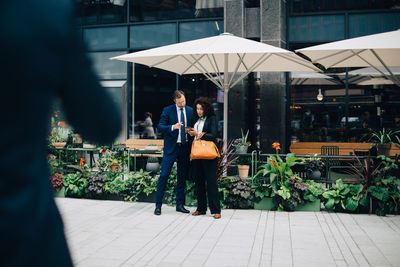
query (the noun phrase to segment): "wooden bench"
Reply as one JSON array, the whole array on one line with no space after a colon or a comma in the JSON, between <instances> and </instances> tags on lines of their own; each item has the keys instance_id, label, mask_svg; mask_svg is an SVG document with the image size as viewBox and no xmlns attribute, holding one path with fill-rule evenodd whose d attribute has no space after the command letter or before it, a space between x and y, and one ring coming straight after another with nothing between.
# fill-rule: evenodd
<instances>
[{"instance_id":1,"label":"wooden bench","mask_svg":"<svg viewBox=\"0 0 400 267\"><path fill-rule=\"evenodd\" d=\"M160 154L163 149L164 144L164 140L162 139L127 139L125 145L129 152L130 151L134 151L136 154L136 156L149 157L162 157L162 154ZM153 154L148 151L153 150L148 147L151 145L155 145L158 147L153 151L157 152L157 154ZM148 153L139 153L143 150L144 150ZM133 153L132 156L134 156Z\"/></svg>"},{"instance_id":2,"label":"wooden bench","mask_svg":"<svg viewBox=\"0 0 400 267\"><path fill-rule=\"evenodd\" d=\"M346 143L324 142L296 142L290 145L290 152L299 155L304 155L321 154L321 146L339 146L339 155L343 156L350 155L350 151L353 155L355 150L366 151L372 146L376 144L370 143ZM394 145L391 146L390 156L395 156L396 154L400 154L400 148Z\"/></svg>"}]
</instances>

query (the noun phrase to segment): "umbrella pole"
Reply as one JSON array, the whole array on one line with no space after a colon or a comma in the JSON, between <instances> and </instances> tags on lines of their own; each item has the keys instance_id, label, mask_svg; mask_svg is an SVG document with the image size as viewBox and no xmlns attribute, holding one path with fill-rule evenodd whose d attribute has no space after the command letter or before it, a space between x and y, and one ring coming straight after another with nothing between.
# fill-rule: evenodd
<instances>
[{"instance_id":1,"label":"umbrella pole","mask_svg":"<svg viewBox=\"0 0 400 267\"><path fill-rule=\"evenodd\" d=\"M224 121L223 136L223 140L225 144L225 147L228 139L228 102L229 84L228 61L228 54L224 54ZM226 147L223 148L226 149Z\"/></svg>"},{"instance_id":2,"label":"umbrella pole","mask_svg":"<svg viewBox=\"0 0 400 267\"><path fill-rule=\"evenodd\" d=\"M345 136L348 142L349 134L348 120L349 114L349 90L348 73L348 67L346 67L346 76L345 93Z\"/></svg>"}]
</instances>

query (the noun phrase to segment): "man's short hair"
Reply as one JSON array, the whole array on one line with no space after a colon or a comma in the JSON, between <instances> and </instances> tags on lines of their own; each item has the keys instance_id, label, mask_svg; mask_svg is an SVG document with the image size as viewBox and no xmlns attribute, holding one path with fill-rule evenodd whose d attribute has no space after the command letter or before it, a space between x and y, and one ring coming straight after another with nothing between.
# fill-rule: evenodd
<instances>
[{"instance_id":1,"label":"man's short hair","mask_svg":"<svg viewBox=\"0 0 400 267\"><path fill-rule=\"evenodd\" d=\"M173 100L180 98L183 96L185 96L184 92L180 90L176 90L174 91L172 96Z\"/></svg>"}]
</instances>

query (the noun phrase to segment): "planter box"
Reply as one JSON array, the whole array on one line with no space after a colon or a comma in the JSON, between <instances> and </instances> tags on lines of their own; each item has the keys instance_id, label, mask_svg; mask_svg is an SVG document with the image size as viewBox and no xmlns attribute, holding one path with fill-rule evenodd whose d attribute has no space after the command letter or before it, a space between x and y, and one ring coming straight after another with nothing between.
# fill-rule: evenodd
<instances>
[{"instance_id":1,"label":"planter box","mask_svg":"<svg viewBox=\"0 0 400 267\"><path fill-rule=\"evenodd\" d=\"M57 197L65 197L65 189L66 188L62 187L59 192L54 192L54 196Z\"/></svg>"},{"instance_id":2,"label":"planter box","mask_svg":"<svg viewBox=\"0 0 400 267\"><path fill-rule=\"evenodd\" d=\"M151 203L155 203L156 197L156 192L154 192L148 195L148 197L145 193L141 193L138 195L138 199L137 202L144 202Z\"/></svg>"},{"instance_id":3,"label":"planter box","mask_svg":"<svg viewBox=\"0 0 400 267\"><path fill-rule=\"evenodd\" d=\"M321 203L319 199L313 202L308 202L304 204L300 205L296 207L295 207L294 211L308 211L313 212L320 211L321 209Z\"/></svg>"},{"instance_id":4,"label":"planter box","mask_svg":"<svg viewBox=\"0 0 400 267\"><path fill-rule=\"evenodd\" d=\"M275 204L274 203L273 198L272 198L266 197L268 198L263 198L260 202L256 203L255 201L254 205L254 209L259 210L273 210L275 208Z\"/></svg>"}]
</instances>

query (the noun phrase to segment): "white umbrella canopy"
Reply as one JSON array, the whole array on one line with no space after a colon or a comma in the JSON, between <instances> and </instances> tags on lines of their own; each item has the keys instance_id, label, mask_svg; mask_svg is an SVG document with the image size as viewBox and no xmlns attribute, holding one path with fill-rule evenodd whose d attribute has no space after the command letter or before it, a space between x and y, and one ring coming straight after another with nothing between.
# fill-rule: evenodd
<instances>
[{"instance_id":1,"label":"white umbrella canopy","mask_svg":"<svg viewBox=\"0 0 400 267\"><path fill-rule=\"evenodd\" d=\"M310 58L312 62L321 64L326 68L351 67L372 67L399 85L400 83L388 67L400 67L400 30L398 30L389 32L376 34L333 42L296 50ZM390 75L386 75L377 68L382 66Z\"/></svg>"},{"instance_id":2,"label":"white umbrella canopy","mask_svg":"<svg viewBox=\"0 0 400 267\"><path fill-rule=\"evenodd\" d=\"M321 73L312 73L306 72L308 73L302 72L295 72L297 73L292 73L291 77L292 81L291 84L294 85L337 85L342 83L336 80L332 77Z\"/></svg>"},{"instance_id":3,"label":"white umbrella canopy","mask_svg":"<svg viewBox=\"0 0 400 267\"><path fill-rule=\"evenodd\" d=\"M217 36L199 39L165 46L119 56L111 58L119 60L142 64L150 67L154 67L173 72L181 75L186 74L203 74L218 87L224 90L224 129L223 138L227 141L227 111L228 91L250 73L258 71L262 72L317 71L321 71L310 62L290 51L248 39L238 37L228 33L224 33ZM235 75L238 73L243 73L240 75Z\"/></svg>"}]
</instances>

